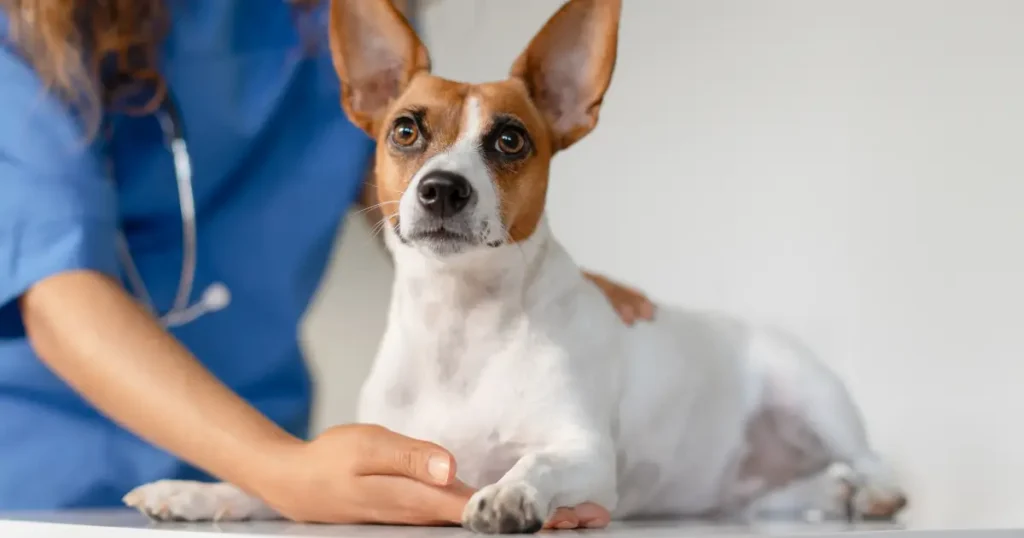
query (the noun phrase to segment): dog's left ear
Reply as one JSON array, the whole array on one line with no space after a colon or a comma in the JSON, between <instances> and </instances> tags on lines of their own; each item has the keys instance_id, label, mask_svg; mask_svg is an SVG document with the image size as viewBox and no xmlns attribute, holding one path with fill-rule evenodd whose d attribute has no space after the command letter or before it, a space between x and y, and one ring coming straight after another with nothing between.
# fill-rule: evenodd
<instances>
[{"instance_id":1,"label":"dog's left ear","mask_svg":"<svg viewBox=\"0 0 1024 538\"><path fill-rule=\"evenodd\" d=\"M556 151L567 148L585 136L595 127L604 95L610 83L616 59L621 0L570 0L552 16L513 65L510 75L525 82L532 99L545 117L554 137Z\"/></svg>"},{"instance_id":2,"label":"dog's left ear","mask_svg":"<svg viewBox=\"0 0 1024 538\"><path fill-rule=\"evenodd\" d=\"M430 70L430 60L426 49L412 28L390 0L333 0L331 5L329 38L333 62L342 86L342 105L350 120L372 137L376 137L376 126L392 101L400 96L415 75Z\"/></svg>"}]
</instances>

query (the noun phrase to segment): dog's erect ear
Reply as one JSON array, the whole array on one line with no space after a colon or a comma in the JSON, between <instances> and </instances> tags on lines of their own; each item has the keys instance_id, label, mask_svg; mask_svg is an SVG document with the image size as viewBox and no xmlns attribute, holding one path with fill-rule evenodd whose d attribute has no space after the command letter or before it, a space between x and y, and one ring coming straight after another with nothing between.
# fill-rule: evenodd
<instances>
[{"instance_id":1,"label":"dog's erect ear","mask_svg":"<svg viewBox=\"0 0 1024 538\"><path fill-rule=\"evenodd\" d=\"M513 65L510 75L525 82L533 100L547 120L554 136L556 150L567 148L590 132L596 125L602 101L611 79L616 59L621 0L570 0L552 16Z\"/></svg>"},{"instance_id":2,"label":"dog's erect ear","mask_svg":"<svg viewBox=\"0 0 1024 538\"><path fill-rule=\"evenodd\" d=\"M416 74L430 70L429 55L415 32L390 0L333 0L330 15L330 43L333 61L341 83L343 107L351 122L376 138L375 126L393 99L397 98Z\"/></svg>"}]
</instances>

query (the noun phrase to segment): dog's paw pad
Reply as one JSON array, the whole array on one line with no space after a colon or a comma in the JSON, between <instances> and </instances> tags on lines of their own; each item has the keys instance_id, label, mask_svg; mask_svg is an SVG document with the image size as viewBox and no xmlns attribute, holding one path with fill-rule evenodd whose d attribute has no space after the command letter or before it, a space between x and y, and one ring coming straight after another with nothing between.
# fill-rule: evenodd
<instances>
[{"instance_id":1,"label":"dog's paw pad","mask_svg":"<svg viewBox=\"0 0 1024 538\"><path fill-rule=\"evenodd\" d=\"M531 534L540 531L547 516L547 508L539 504L537 490L525 484L492 484L481 489L471 498L463 514L462 522L464 527L475 532L485 534Z\"/></svg>"},{"instance_id":2,"label":"dog's paw pad","mask_svg":"<svg viewBox=\"0 0 1024 538\"><path fill-rule=\"evenodd\" d=\"M136 509L148 517L158 521L238 521L248 519L256 508L254 500L233 486L220 483L215 484L187 481L163 480L143 485L136 488L123 497L123 501L125 505Z\"/></svg>"}]
</instances>

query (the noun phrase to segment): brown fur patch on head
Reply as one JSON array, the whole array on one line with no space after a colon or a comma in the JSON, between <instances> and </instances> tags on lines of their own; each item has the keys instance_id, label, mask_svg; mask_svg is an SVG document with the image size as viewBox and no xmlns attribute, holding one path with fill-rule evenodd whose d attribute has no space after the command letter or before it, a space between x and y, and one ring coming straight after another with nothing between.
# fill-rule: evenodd
<instances>
[{"instance_id":1,"label":"brown fur patch on head","mask_svg":"<svg viewBox=\"0 0 1024 538\"><path fill-rule=\"evenodd\" d=\"M424 74L414 78L405 92L393 102L380 124L376 137L377 145L375 167L375 178L378 200L392 225L396 223L398 203L415 174L429 159L451 147L457 139L461 130L463 103L470 89L469 85ZM394 147L390 140L397 120L410 115L418 116L422 129L418 134L426 143L422 151L404 152Z\"/></svg>"},{"instance_id":2,"label":"brown fur patch on head","mask_svg":"<svg viewBox=\"0 0 1024 538\"><path fill-rule=\"evenodd\" d=\"M429 159L449 149L462 137L471 136L479 140L481 156L487 165L494 187L498 191L502 221L512 241L521 241L532 235L542 215L546 194L550 160L553 153L551 136L541 114L533 104L522 81L514 79L477 85L464 84L429 75L421 75L414 78L406 91L393 104L380 125L377 135L376 182L377 198L394 226L399 201L415 175ZM512 119L526 131L530 152L524 158L508 161L487 157L498 127L496 121ZM405 152L391 144L396 120L415 115L420 121L418 136L423 137L423 148L414 152ZM475 102L480 123L478 132L467 133L467 109L470 98Z\"/></svg>"},{"instance_id":3,"label":"brown fur patch on head","mask_svg":"<svg viewBox=\"0 0 1024 538\"><path fill-rule=\"evenodd\" d=\"M473 94L478 99L481 115L485 118L484 143L496 143L486 135L491 131L493 118L513 118L521 124L529 138L530 152L525 158L509 162L497 160L487 160L500 199L502 219L511 241L518 242L526 239L532 235L543 214L549 178L550 162L554 152L551 135L542 115L533 104L525 86L520 80L512 79L504 81L484 84L474 87Z\"/></svg>"}]
</instances>

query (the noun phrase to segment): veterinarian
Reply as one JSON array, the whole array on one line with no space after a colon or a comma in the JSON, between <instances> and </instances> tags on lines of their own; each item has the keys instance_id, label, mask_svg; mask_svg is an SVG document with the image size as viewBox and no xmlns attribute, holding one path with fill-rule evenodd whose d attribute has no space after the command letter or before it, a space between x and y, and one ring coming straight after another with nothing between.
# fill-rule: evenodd
<instances>
[{"instance_id":1,"label":"veterinarian","mask_svg":"<svg viewBox=\"0 0 1024 538\"><path fill-rule=\"evenodd\" d=\"M131 487L158 479L224 479L262 496L284 515L301 521L436 524L457 520L472 490L454 480L455 462L445 449L368 425L338 426L307 442L313 388L297 337L298 325L323 275L341 218L358 202L375 145L345 119L326 41L327 6L311 1L241 0L170 2L163 0L0 0L0 511L118 506ZM637 293L592 275L627 321L652 315L650 304ZM558 517L607 519L602 508L587 505Z\"/></svg>"}]
</instances>

